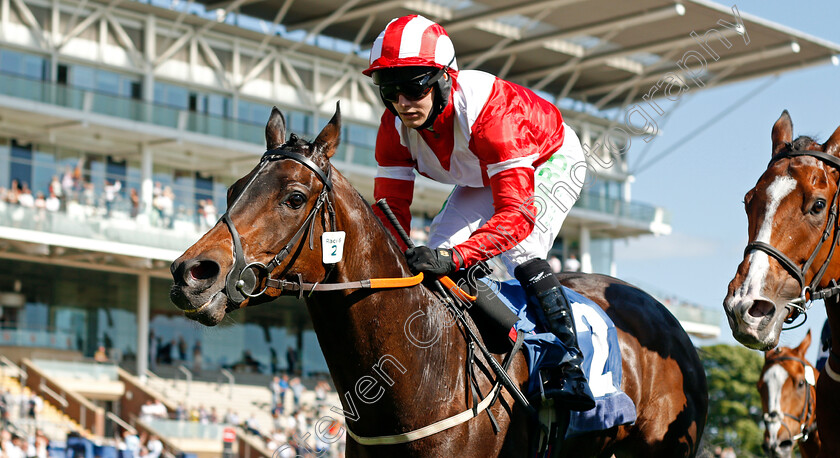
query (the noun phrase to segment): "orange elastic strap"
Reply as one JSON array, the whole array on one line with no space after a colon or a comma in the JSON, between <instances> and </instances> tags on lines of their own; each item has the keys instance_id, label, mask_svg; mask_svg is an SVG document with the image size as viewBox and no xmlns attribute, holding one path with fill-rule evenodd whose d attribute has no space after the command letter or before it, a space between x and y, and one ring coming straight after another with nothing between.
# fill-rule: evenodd
<instances>
[{"instance_id":1,"label":"orange elastic strap","mask_svg":"<svg viewBox=\"0 0 840 458\"><path fill-rule=\"evenodd\" d=\"M439 277L439 279L444 286L461 299L467 301L472 302L476 300L476 297L470 295L453 282L450 278L446 276Z\"/></svg>"},{"instance_id":2,"label":"orange elastic strap","mask_svg":"<svg viewBox=\"0 0 840 458\"><path fill-rule=\"evenodd\" d=\"M397 278L378 278L370 279L370 288L397 288L414 286L422 282L424 276L422 271L413 277Z\"/></svg>"}]
</instances>

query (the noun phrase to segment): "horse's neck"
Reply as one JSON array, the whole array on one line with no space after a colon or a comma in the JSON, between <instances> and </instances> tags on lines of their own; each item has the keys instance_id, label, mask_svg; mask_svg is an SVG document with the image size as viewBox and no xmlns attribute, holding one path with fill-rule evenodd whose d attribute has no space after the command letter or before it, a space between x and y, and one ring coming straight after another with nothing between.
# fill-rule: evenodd
<instances>
[{"instance_id":1,"label":"horse's neck","mask_svg":"<svg viewBox=\"0 0 840 458\"><path fill-rule=\"evenodd\" d=\"M457 327L451 325L451 318L446 310L423 285L374 291L366 290L352 290L314 296L308 304L314 327L344 408L348 409L347 396L353 397L355 406L365 416L364 409L376 409L366 416L378 416L383 409L394 408L387 420L412 422L405 415L408 405L439 409L440 400L453 396L462 373L458 340L463 341ZM346 232L344 260L336 266L335 281L341 282L375 278L412 277L399 248L368 206L343 178L336 179L335 201L338 229ZM384 392L374 403L360 402L359 393L374 395L383 388ZM389 426L380 424L380 433ZM362 384L378 384L366 389Z\"/></svg>"}]
</instances>

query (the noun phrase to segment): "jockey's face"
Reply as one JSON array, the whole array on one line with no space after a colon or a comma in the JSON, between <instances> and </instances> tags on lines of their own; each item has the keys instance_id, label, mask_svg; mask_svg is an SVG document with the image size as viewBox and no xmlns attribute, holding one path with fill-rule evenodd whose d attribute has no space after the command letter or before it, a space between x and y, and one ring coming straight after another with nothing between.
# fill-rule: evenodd
<instances>
[{"instance_id":1,"label":"jockey's face","mask_svg":"<svg viewBox=\"0 0 840 458\"><path fill-rule=\"evenodd\" d=\"M432 110L434 101L434 89L419 100L412 100L400 93L396 102L391 102L398 113L402 122L406 127L413 128L417 128L423 125L428 118Z\"/></svg>"}]
</instances>

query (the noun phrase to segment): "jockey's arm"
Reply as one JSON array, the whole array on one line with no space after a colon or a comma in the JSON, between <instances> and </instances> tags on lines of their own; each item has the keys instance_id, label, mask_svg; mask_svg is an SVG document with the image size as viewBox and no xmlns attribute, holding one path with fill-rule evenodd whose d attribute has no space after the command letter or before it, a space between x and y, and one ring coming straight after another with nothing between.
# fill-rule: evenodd
<instances>
[{"instance_id":1,"label":"jockey's arm","mask_svg":"<svg viewBox=\"0 0 840 458\"><path fill-rule=\"evenodd\" d=\"M378 166L376 177L374 181L374 196L375 202L384 197L403 228L409 233L411 219L410 208L413 198L414 181L415 177L414 169L415 163L410 153L406 147L400 144L399 138L394 129L387 129L382 123L377 138L375 155ZM373 211L384 225L389 229L403 251L408 248L377 205L372 205ZM388 116L383 115L383 121Z\"/></svg>"},{"instance_id":2,"label":"jockey's arm","mask_svg":"<svg viewBox=\"0 0 840 458\"><path fill-rule=\"evenodd\" d=\"M534 228L534 220L530 215L537 214L531 198L534 193L534 169L529 165L521 167L510 168L499 171L490 177L490 185L493 197L494 215L465 241L453 247L458 253L462 261L457 268L467 268L474 264L491 258L510 249L526 238Z\"/></svg>"}]
</instances>

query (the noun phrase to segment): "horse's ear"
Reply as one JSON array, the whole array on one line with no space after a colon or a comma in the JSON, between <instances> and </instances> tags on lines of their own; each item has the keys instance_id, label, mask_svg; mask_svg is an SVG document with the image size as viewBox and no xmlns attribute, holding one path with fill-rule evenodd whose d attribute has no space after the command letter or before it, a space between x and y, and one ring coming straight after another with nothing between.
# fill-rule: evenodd
<instances>
[{"instance_id":1,"label":"horse's ear","mask_svg":"<svg viewBox=\"0 0 840 458\"><path fill-rule=\"evenodd\" d=\"M285 134L286 126L284 117L277 107L273 107L270 117L265 128L266 144L266 149L271 150L279 147L285 143Z\"/></svg>"},{"instance_id":2,"label":"horse's ear","mask_svg":"<svg viewBox=\"0 0 840 458\"><path fill-rule=\"evenodd\" d=\"M314 142L315 151L322 153L328 158L332 157L336 151L340 141L341 119L339 103L337 101L335 114L329 122L319 134Z\"/></svg>"},{"instance_id":3,"label":"horse's ear","mask_svg":"<svg viewBox=\"0 0 840 458\"><path fill-rule=\"evenodd\" d=\"M823 144L824 150L825 153L837 156L840 156L840 127L838 127L828 140Z\"/></svg>"},{"instance_id":4,"label":"horse's ear","mask_svg":"<svg viewBox=\"0 0 840 458\"><path fill-rule=\"evenodd\" d=\"M779 118L773 126L771 135L772 143L772 155L774 156L779 153L784 146L792 140L793 125L789 114L787 110L784 110Z\"/></svg>"},{"instance_id":5,"label":"horse's ear","mask_svg":"<svg viewBox=\"0 0 840 458\"><path fill-rule=\"evenodd\" d=\"M810 329L809 329L806 335L803 339L801 343L799 345L796 350L798 354L803 355L804 355L810 346L812 338Z\"/></svg>"}]
</instances>

